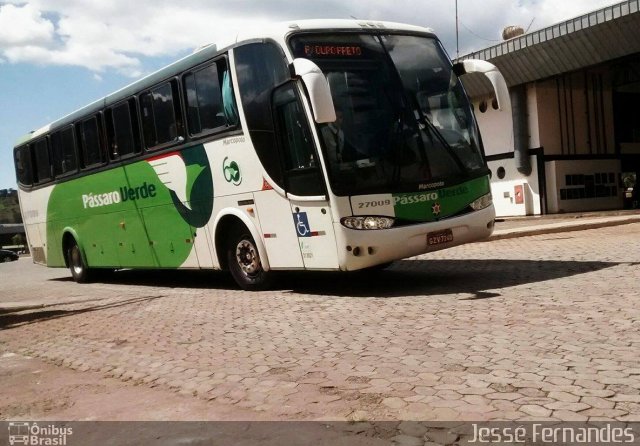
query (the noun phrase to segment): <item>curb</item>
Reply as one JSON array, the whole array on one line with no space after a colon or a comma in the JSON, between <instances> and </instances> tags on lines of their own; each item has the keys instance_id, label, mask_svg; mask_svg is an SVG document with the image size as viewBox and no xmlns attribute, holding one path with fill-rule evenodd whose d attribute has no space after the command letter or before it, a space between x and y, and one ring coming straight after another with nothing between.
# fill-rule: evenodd
<instances>
[{"instance_id":1,"label":"curb","mask_svg":"<svg viewBox=\"0 0 640 446\"><path fill-rule=\"evenodd\" d=\"M555 234L595 229L599 229L607 227L613 227L637 223L640 223L640 216L622 217L614 219L603 219L571 223L564 222L540 226L534 226L515 229L499 230L494 232L494 234L484 242L487 242L531 236L550 234Z\"/></svg>"}]
</instances>

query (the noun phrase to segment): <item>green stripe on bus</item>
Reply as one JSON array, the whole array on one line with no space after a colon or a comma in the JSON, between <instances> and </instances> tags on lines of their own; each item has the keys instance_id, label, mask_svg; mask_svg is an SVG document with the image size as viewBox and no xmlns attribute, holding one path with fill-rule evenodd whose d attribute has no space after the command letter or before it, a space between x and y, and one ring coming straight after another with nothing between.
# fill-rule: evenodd
<instances>
[{"instance_id":1,"label":"green stripe on bus","mask_svg":"<svg viewBox=\"0 0 640 446\"><path fill-rule=\"evenodd\" d=\"M47 214L48 265L54 267L64 267L63 241L64 231L69 230L75 233L91 267L146 267L179 268L192 252L196 228L205 226L211 218L213 206L213 185L210 166L204 147L200 145L172 155L181 157L185 164L186 186L187 203L177 200L177 194L161 181L156 171L148 161L138 162L56 185L49 200Z\"/></svg>"},{"instance_id":2,"label":"green stripe on bus","mask_svg":"<svg viewBox=\"0 0 640 446\"><path fill-rule=\"evenodd\" d=\"M453 216L465 210L474 201L490 192L490 182L489 177L481 177L454 187L446 188L436 191L415 193L393 194L394 209L396 218L406 220L420 222L429 222Z\"/></svg>"}]
</instances>

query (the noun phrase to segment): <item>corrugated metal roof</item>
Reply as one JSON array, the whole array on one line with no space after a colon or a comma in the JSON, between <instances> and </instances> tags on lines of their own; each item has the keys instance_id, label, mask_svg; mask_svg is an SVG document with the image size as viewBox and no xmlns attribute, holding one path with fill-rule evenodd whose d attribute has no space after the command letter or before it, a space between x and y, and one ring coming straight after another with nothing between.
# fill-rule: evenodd
<instances>
[{"instance_id":1,"label":"corrugated metal roof","mask_svg":"<svg viewBox=\"0 0 640 446\"><path fill-rule=\"evenodd\" d=\"M560 74L577 70L640 52L640 0L628 0L536 31L532 32L461 57L460 60L473 59L480 59L492 62L501 70L508 84L512 86L547 78ZM480 74L463 77L464 85L471 96L490 94L492 90L489 83Z\"/></svg>"},{"instance_id":2,"label":"corrugated metal roof","mask_svg":"<svg viewBox=\"0 0 640 446\"><path fill-rule=\"evenodd\" d=\"M24 225L22 224L0 224L0 235L14 234L19 233L25 233Z\"/></svg>"}]
</instances>

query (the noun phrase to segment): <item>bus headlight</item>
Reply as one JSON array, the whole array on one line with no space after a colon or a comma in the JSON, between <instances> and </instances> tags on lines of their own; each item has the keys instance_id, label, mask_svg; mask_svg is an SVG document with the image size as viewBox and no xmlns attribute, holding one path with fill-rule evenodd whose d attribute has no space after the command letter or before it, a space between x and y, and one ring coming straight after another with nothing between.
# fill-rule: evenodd
<instances>
[{"instance_id":1,"label":"bus headlight","mask_svg":"<svg viewBox=\"0 0 640 446\"><path fill-rule=\"evenodd\" d=\"M489 207L493 204L492 195L491 193L488 194L480 198L475 201L470 205L473 210L478 211L485 209Z\"/></svg>"},{"instance_id":2,"label":"bus headlight","mask_svg":"<svg viewBox=\"0 0 640 446\"><path fill-rule=\"evenodd\" d=\"M340 221L346 228L357 230L383 230L392 228L395 222L393 218L369 216L364 217L350 217L344 218Z\"/></svg>"}]
</instances>

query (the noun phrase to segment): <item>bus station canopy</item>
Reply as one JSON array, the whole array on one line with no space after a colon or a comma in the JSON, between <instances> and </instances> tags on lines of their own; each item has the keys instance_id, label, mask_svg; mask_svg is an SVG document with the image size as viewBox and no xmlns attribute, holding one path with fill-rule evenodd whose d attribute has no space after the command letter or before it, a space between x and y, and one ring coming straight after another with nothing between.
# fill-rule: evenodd
<instances>
[{"instance_id":1,"label":"bus station canopy","mask_svg":"<svg viewBox=\"0 0 640 446\"><path fill-rule=\"evenodd\" d=\"M510 87L548 78L561 74L575 71L640 52L640 0L627 0L537 31L522 35L504 42L461 57L459 60L474 59L486 60L497 66L503 74ZM470 96L475 97L492 94L491 84L483 76L476 73L463 77L463 82Z\"/></svg>"}]
</instances>

